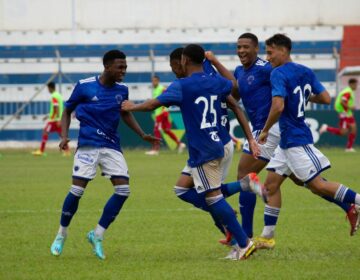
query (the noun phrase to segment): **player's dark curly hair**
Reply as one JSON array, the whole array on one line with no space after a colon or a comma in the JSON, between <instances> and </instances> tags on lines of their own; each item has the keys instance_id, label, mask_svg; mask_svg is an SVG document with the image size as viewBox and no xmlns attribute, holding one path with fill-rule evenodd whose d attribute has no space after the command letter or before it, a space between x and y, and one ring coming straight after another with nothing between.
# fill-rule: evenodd
<instances>
[{"instance_id":1,"label":"player's dark curly hair","mask_svg":"<svg viewBox=\"0 0 360 280\"><path fill-rule=\"evenodd\" d=\"M180 48L177 48L171 52L169 56L170 56L170 60L181 60L181 56L183 52L184 48L182 47L178 47Z\"/></svg>"},{"instance_id":2,"label":"player's dark curly hair","mask_svg":"<svg viewBox=\"0 0 360 280\"><path fill-rule=\"evenodd\" d=\"M116 59L126 59L126 56L122 51L118 50L111 50L107 52L106 52L103 57L103 65L105 66L112 62Z\"/></svg>"},{"instance_id":3,"label":"player's dark curly hair","mask_svg":"<svg viewBox=\"0 0 360 280\"><path fill-rule=\"evenodd\" d=\"M256 45L254 46L258 46L258 39L256 35L252 33L242 33L244 34L240 35L238 39L249 39Z\"/></svg>"},{"instance_id":4,"label":"player's dark curly hair","mask_svg":"<svg viewBox=\"0 0 360 280\"><path fill-rule=\"evenodd\" d=\"M196 64L202 64L205 58L205 52L203 48L199 45L195 44L190 44L186 46L183 51L183 55L184 55L190 58L191 61Z\"/></svg>"},{"instance_id":5,"label":"player's dark curly hair","mask_svg":"<svg viewBox=\"0 0 360 280\"><path fill-rule=\"evenodd\" d=\"M289 52L291 51L292 47L292 43L290 38L283 34L278 34L280 33L276 34L266 40L265 43L268 46L272 46L272 45L285 47Z\"/></svg>"}]
</instances>

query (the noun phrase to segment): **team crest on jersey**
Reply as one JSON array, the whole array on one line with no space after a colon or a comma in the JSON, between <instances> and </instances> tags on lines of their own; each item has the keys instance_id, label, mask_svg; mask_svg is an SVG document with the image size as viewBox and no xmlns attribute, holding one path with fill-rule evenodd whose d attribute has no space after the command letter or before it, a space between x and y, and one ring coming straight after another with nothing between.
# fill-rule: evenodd
<instances>
[{"instance_id":1,"label":"team crest on jersey","mask_svg":"<svg viewBox=\"0 0 360 280\"><path fill-rule=\"evenodd\" d=\"M123 97L120 95L116 95L115 98L118 104L121 104L122 100L123 102Z\"/></svg>"},{"instance_id":2,"label":"team crest on jersey","mask_svg":"<svg viewBox=\"0 0 360 280\"><path fill-rule=\"evenodd\" d=\"M253 82L254 82L255 78L253 75L249 75L251 76L248 76L247 81L250 86Z\"/></svg>"},{"instance_id":3,"label":"team crest on jersey","mask_svg":"<svg viewBox=\"0 0 360 280\"><path fill-rule=\"evenodd\" d=\"M228 121L227 116L223 115L222 117L221 115L221 124L222 126L226 126L226 125Z\"/></svg>"}]
</instances>

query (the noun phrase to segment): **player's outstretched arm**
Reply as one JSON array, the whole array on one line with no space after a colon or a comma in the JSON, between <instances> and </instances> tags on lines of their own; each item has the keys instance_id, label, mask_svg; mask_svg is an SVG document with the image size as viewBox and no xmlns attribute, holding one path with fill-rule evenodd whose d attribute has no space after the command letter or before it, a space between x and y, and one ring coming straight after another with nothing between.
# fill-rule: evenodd
<instances>
[{"instance_id":1,"label":"player's outstretched arm","mask_svg":"<svg viewBox=\"0 0 360 280\"><path fill-rule=\"evenodd\" d=\"M328 92L326 91L324 91L319 94L314 94L310 95L309 99L307 100L313 103L324 104L325 104L329 105L331 102L331 98Z\"/></svg>"},{"instance_id":2,"label":"player's outstretched arm","mask_svg":"<svg viewBox=\"0 0 360 280\"><path fill-rule=\"evenodd\" d=\"M239 123L242 128L247 139L249 143L250 149L254 157L257 158L260 154L260 149L255 139L254 139L249 126L248 121L245 116L245 115L234 98L233 96L229 95L226 100L228 108L230 108L234 113Z\"/></svg>"},{"instance_id":3,"label":"player's outstretched arm","mask_svg":"<svg viewBox=\"0 0 360 280\"><path fill-rule=\"evenodd\" d=\"M61 150L65 150L67 147L67 145L70 140L68 137L68 134L71 121L71 115L72 111L69 109L65 107L65 108L62 115L61 122L61 141L59 144L60 151Z\"/></svg>"},{"instance_id":4,"label":"player's outstretched arm","mask_svg":"<svg viewBox=\"0 0 360 280\"><path fill-rule=\"evenodd\" d=\"M124 111L130 112L135 111L152 111L159 107L164 106L156 99L151 99L139 104L136 104L131 101L125 100L123 103L122 101L121 110Z\"/></svg>"},{"instance_id":5,"label":"player's outstretched arm","mask_svg":"<svg viewBox=\"0 0 360 280\"><path fill-rule=\"evenodd\" d=\"M161 140L161 139L145 133L140 126L136 120L131 112L121 111L121 115L123 120L126 124L128 126L144 140L154 144L159 144Z\"/></svg>"},{"instance_id":6,"label":"player's outstretched arm","mask_svg":"<svg viewBox=\"0 0 360 280\"><path fill-rule=\"evenodd\" d=\"M261 144L265 144L267 139L268 133L271 127L277 122L280 117L281 114L284 109L284 101L283 97L279 96L274 96L272 99L272 103L271 107L266 123L259 136L258 141Z\"/></svg>"},{"instance_id":7,"label":"player's outstretched arm","mask_svg":"<svg viewBox=\"0 0 360 280\"><path fill-rule=\"evenodd\" d=\"M220 74L222 76L225 78L230 80L236 83L236 80L233 74L220 62L212 51L206 51L205 54L206 57L216 69Z\"/></svg>"}]
</instances>

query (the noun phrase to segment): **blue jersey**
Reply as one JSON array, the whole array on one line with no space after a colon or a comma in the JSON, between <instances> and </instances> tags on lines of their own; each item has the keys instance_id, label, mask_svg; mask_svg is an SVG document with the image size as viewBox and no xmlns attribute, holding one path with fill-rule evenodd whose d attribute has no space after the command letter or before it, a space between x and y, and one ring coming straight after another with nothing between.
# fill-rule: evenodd
<instances>
[{"instance_id":1,"label":"blue jersey","mask_svg":"<svg viewBox=\"0 0 360 280\"><path fill-rule=\"evenodd\" d=\"M242 66L238 66L235 70L234 75L237 81L239 89L239 93L248 116L254 130L261 130L264 126L270 110L272 99L271 93L270 74L272 70L272 67L270 63L257 57L255 62L247 69Z\"/></svg>"},{"instance_id":2,"label":"blue jersey","mask_svg":"<svg viewBox=\"0 0 360 280\"><path fill-rule=\"evenodd\" d=\"M281 115L279 121L280 130L281 134L280 147L284 149L313 143L312 133L305 122L305 108L306 102L311 94L319 94L326 90L325 89L318 80L312 70L302 65L291 62L285 64L274 69L271 74L272 96L280 96L284 98L284 110Z\"/></svg>"},{"instance_id":3,"label":"blue jersey","mask_svg":"<svg viewBox=\"0 0 360 280\"><path fill-rule=\"evenodd\" d=\"M231 140L230 134L229 133L230 129L230 125L228 119L228 109L226 101L226 97L223 97L221 101L221 113L218 120L221 125L220 128L219 132L219 136L223 143L226 144ZM203 66L204 72L210 75L216 75L218 74L214 68L209 60L205 59L203 63Z\"/></svg>"},{"instance_id":4,"label":"blue jersey","mask_svg":"<svg viewBox=\"0 0 360 280\"><path fill-rule=\"evenodd\" d=\"M188 166L193 167L199 166L210 161L224 156L224 145L219 136L219 130L218 115L221 114L221 99L229 94L232 88L232 82L218 75L209 75L203 72L194 73L189 77L174 81L167 89L165 93L157 97L160 103L166 106L175 105L180 107L188 140L189 154Z\"/></svg>"},{"instance_id":5,"label":"blue jersey","mask_svg":"<svg viewBox=\"0 0 360 280\"><path fill-rule=\"evenodd\" d=\"M104 87L99 81L98 77L92 77L87 79L81 80L77 83L69 99L65 104L66 107L72 111L76 109L76 117L80 122L80 130L78 138L78 147L105 147L121 151L120 146L120 141L117 130L120 119L120 110L122 101L128 99L128 87L120 82L111 87Z\"/></svg>"}]
</instances>

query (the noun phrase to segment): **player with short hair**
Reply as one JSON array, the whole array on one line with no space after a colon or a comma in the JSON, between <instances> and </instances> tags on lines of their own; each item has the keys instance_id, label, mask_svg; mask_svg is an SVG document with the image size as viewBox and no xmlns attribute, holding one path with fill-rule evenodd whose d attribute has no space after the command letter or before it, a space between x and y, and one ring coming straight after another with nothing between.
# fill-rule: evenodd
<instances>
[{"instance_id":1,"label":"player with short hair","mask_svg":"<svg viewBox=\"0 0 360 280\"><path fill-rule=\"evenodd\" d=\"M238 181L228 183L224 183L231 165L234 150L229 132L228 110L227 103L230 102L230 108L236 113L238 106L232 97L229 102L225 97L221 102L221 115L218 116L219 120L220 128L219 136L221 140L227 148L229 152L225 155L222 161L222 181L221 190L224 196L227 197L233 188L240 192L253 192L263 197L261 185L257 183L257 177L253 175L246 176ZM199 195L194 188L194 184L190 167L186 164L174 188L175 193L180 199L193 205L207 212L210 212L203 195ZM205 54L206 58L203 63L204 72L211 75L217 75L217 73L213 67L224 77L230 80L234 80L234 78L230 72L219 62L211 51L207 51ZM186 76L181 66L181 59L183 48L176 48L170 55L170 65L173 72L177 78L182 78ZM213 216L212 217L218 229L226 236L228 235L221 222ZM254 156L256 157L259 151L254 138L249 140L251 150L254 151ZM245 118L237 117L242 127L248 126ZM235 245L237 242L228 240L228 241L219 240L220 243L228 245ZM231 251L227 258L231 258L236 249Z\"/></svg>"},{"instance_id":2,"label":"player with short hair","mask_svg":"<svg viewBox=\"0 0 360 280\"><path fill-rule=\"evenodd\" d=\"M326 181L321 176L322 171L330 167L330 162L313 144L312 134L305 121L305 105L307 101L323 104L330 104L330 96L324 87L317 79L313 71L305 66L292 62L290 56L292 45L291 39L282 34L276 34L265 41L267 58L274 68L271 73L272 103L268 118L257 140L262 144L266 143L270 129L279 120L280 132L280 143L267 166L268 174L265 181L265 186L268 192L267 196L268 201L265 207L273 211L268 215L273 219L273 225L267 228L267 233L270 238L274 233L278 212L280 211L279 202L274 199L286 177L292 173L302 181L306 183L307 187L315 193L333 198L339 202L353 204L358 208L360 204L360 195L342 184Z\"/></svg>"},{"instance_id":3,"label":"player with short hair","mask_svg":"<svg viewBox=\"0 0 360 280\"><path fill-rule=\"evenodd\" d=\"M45 155L44 151L45 151L46 144L48 140L49 134L56 132L61 138L61 119L64 107L63 98L61 94L57 90L56 92L56 87L54 82L49 82L47 85L48 90L51 95L50 108L48 116L43 119L48 121L47 122L43 130L42 137L41 146L40 144L40 149L32 152L33 156L41 156ZM69 147L66 147L63 153L64 156L70 155Z\"/></svg>"},{"instance_id":4,"label":"player with short hair","mask_svg":"<svg viewBox=\"0 0 360 280\"><path fill-rule=\"evenodd\" d=\"M341 91L336 98L334 107L337 112L339 116L339 128L333 127L328 126L327 124L323 124L319 130L320 134L327 132L331 133L335 135L343 136L348 134L348 139L345 151L348 152L355 152L353 145L355 141L357 130L355 118L353 114L353 110L355 110L355 92L357 88L358 84L358 80L354 78L350 78L348 82L348 86Z\"/></svg>"},{"instance_id":5,"label":"player with short hair","mask_svg":"<svg viewBox=\"0 0 360 280\"><path fill-rule=\"evenodd\" d=\"M171 123L169 114L169 110L165 107L160 107L155 110L153 115L154 117L154 136L161 139L161 130L171 138L177 145L177 149L179 153L182 153L185 147L186 147L185 143L181 142L171 129ZM160 84L160 78L156 75L152 77L152 83L153 89L152 94L152 98L156 98L164 92L166 88ZM150 151L145 152L145 154L150 155L158 155L160 150L160 145L158 144L153 146Z\"/></svg>"},{"instance_id":6,"label":"player with short hair","mask_svg":"<svg viewBox=\"0 0 360 280\"><path fill-rule=\"evenodd\" d=\"M236 99L241 99L249 117L253 129L252 133L256 139L259 135L261 130L264 126L270 110L271 104L271 92L270 75L273 68L269 62L258 57L258 40L257 36L251 33L245 33L239 36L237 43L237 53L242 65L235 68L234 75L237 81L238 89L235 96ZM271 127L267 141L264 145L259 145L261 152L258 158L253 157L247 142L245 142L242 155L239 161L238 170L238 180L240 180L248 174L253 172L258 173L266 166L280 141L280 131L277 123ZM242 216L242 226L249 237L253 237L253 219L256 202L256 198L254 194L250 192L241 192L239 198L240 212ZM257 248L273 248L275 245L275 238L266 238L267 227L272 225L273 221L272 217L280 215L278 209L265 208L264 222L265 226L262 236L254 238ZM350 234L353 235L359 222L359 214L354 206L336 201L330 197L322 196L325 199L336 204L346 212L350 222L351 228ZM304 184L291 173L290 178L298 185L303 186ZM236 187L229 190L229 196L236 192ZM276 195L279 203L281 202L280 190Z\"/></svg>"},{"instance_id":7,"label":"player with short hair","mask_svg":"<svg viewBox=\"0 0 360 280\"><path fill-rule=\"evenodd\" d=\"M110 50L104 54L103 59L104 70L101 75L81 80L77 83L69 99L65 104L65 108L61 123L62 127L62 139L59 145L60 149L64 149L70 140L68 134L71 118L71 113L76 109L76 116L80 123L77 152L74 157L74 162L71 188L63 204L59 231L51 247L51 253L57 257L62 253L69 225L78 208L79 201L83 194L87 185L96 175L96 170L99 165L103 175L109 178L114 188L114 193L105 205L102 215L96 227L88 233L87 237L93 248L93 252L100 259L105 259L102 243L105 231L115 219L130 194L128 168L120 146L120 141L117 130L121 116L122 120L144 140L157 143L160 139L145 134L131 113L119 110L122 103L128 99L128 88L122 81L126 72L127 66L125 54L118 50Z\"/></svg>"},{"instance_id":8,"label":"player with short hair","mask_svg":"<svg viewBox=\"0 0 360 280\"><path fill-rule=\"evenodd\" d=\"M205 56L203 48L198 45L192 44L185 47L182 53L182 57L181 64L185 72L186 78L179 79L173 82L168 88L164 94L160 95L157 99L153 99L141 104L135 104L128 102L124 102L122 106L122 110L137 111L150 111L164 105L165 106L175 105L179 106L182 114L187 135L189 156L188 164L190 168L196 191L200 194L205 194L205 200L211 214L217 218L234 236L239 245L237 248L237 252L232 259L245 259L254 252L255 248L253 242L248 238L238 222L232 208L225 200L220 190L222 174L222 161L228 152L228 148L224 144L219 137L220 131L218 117L221 113L221 100L224 96L228 96L233 88L232 82L217 75L211 75L204 73L203 62ZM251 133L248 127L244 129L246 134L251 140ZM170 62L173 71L179 70L179 65L175 65Z\"/></svg>"}]
</instances>

